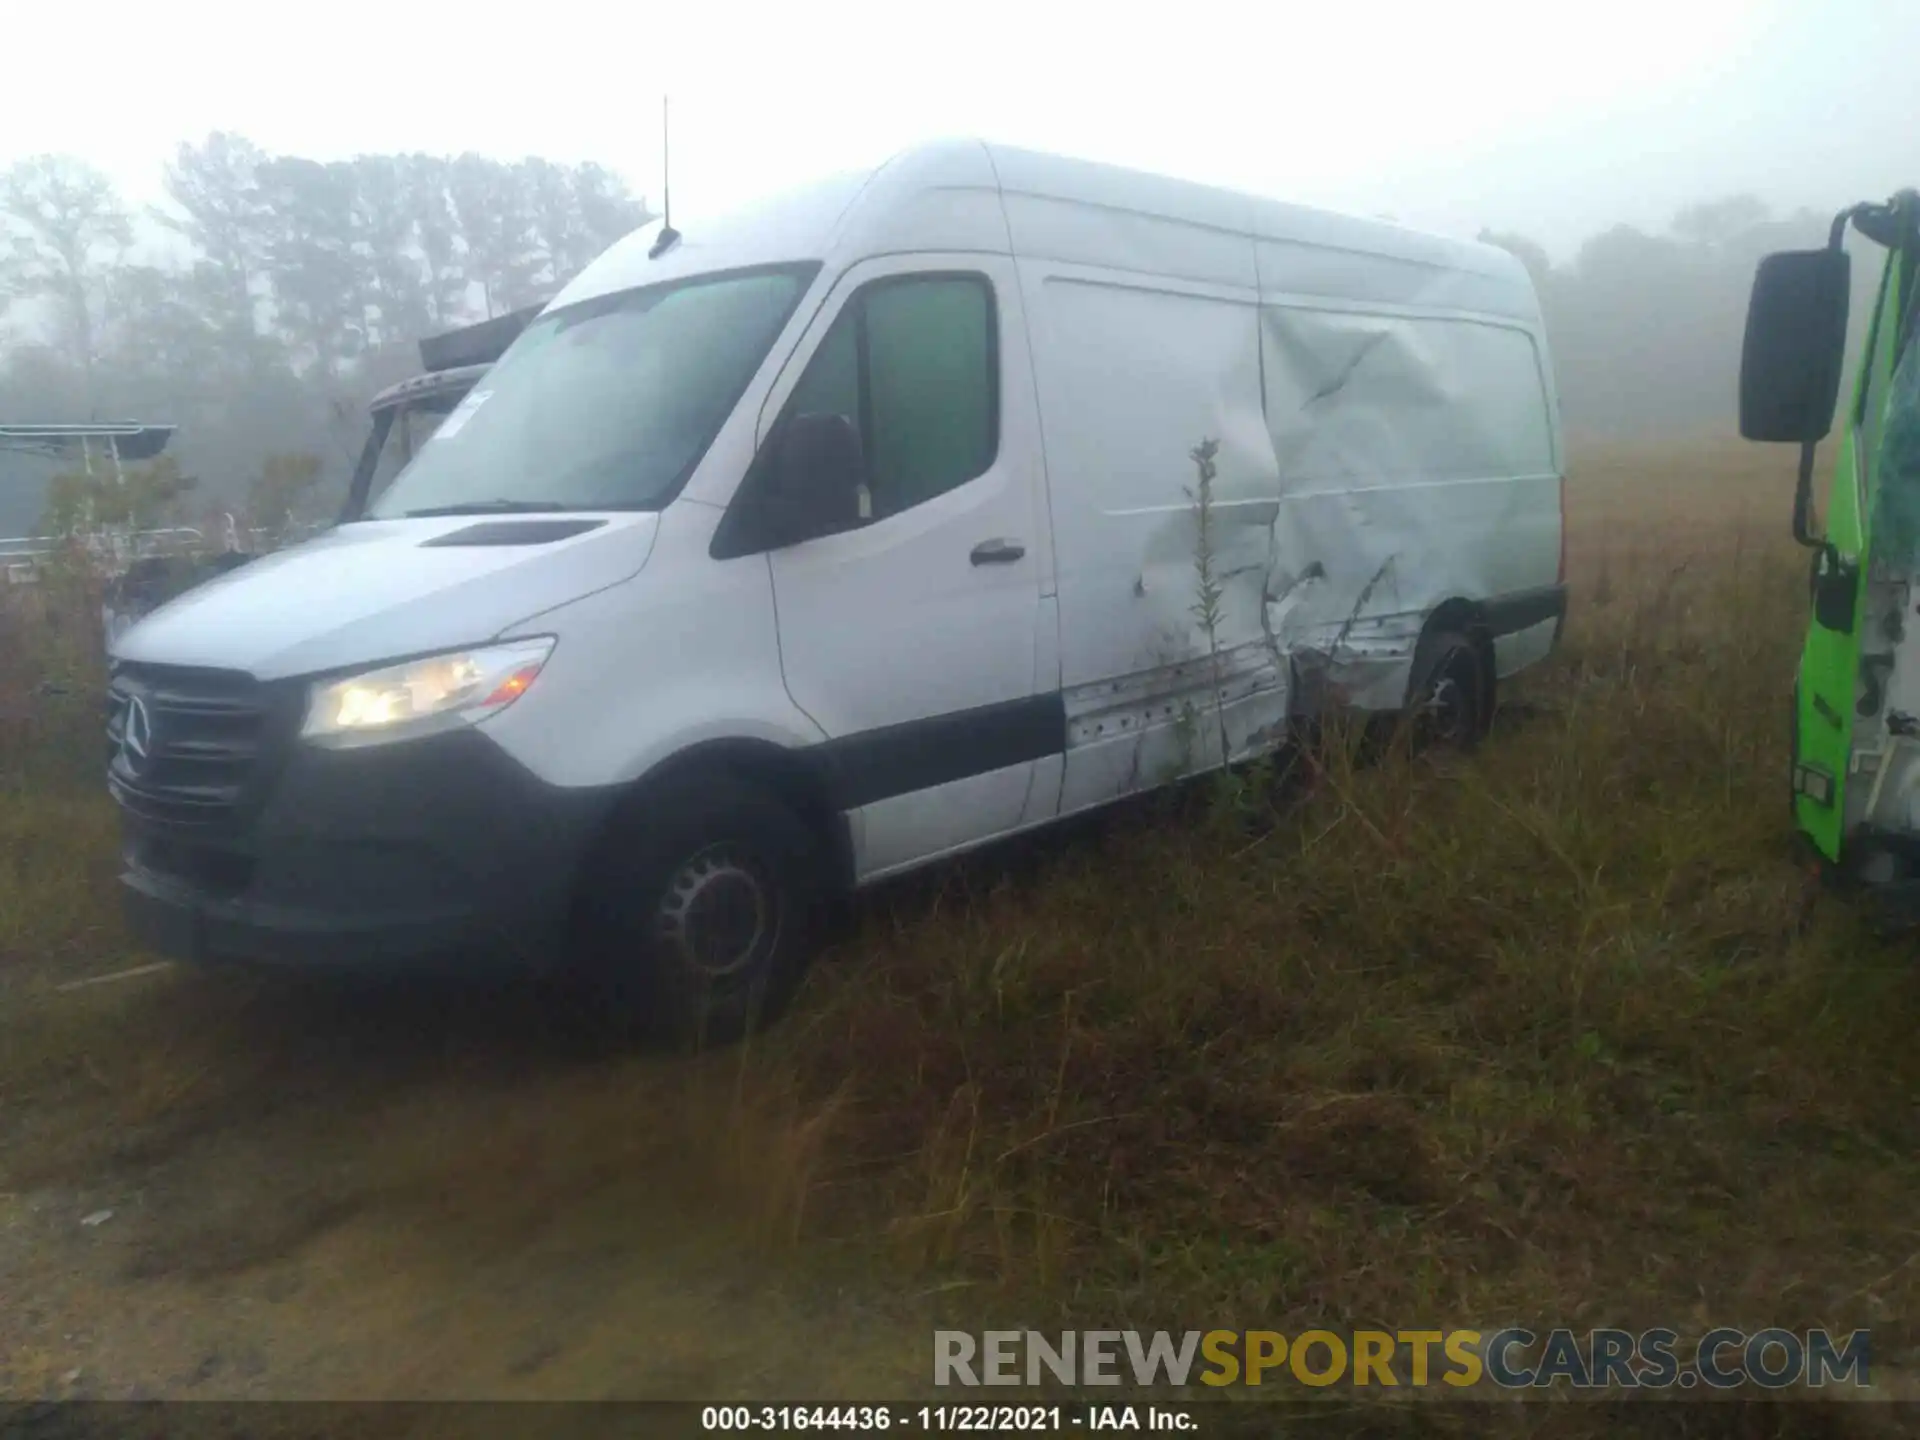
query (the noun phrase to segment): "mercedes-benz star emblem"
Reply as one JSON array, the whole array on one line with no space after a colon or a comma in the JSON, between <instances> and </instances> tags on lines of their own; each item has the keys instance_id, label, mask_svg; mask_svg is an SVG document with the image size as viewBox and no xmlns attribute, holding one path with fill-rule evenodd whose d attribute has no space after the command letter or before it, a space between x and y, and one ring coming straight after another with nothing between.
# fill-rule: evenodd
<instances>
[{"instance_id":1,"label":"mercedes-benz star emblem","mask_svg":"<svg viewBox=\"0 0 1920 1440\"><path fill-rule=\"evenodd\" d=\"M150 714L143 700L137 696L130 699L124 723L121 748L122 756L128 770L135 775L142 773L149 759L152 743L152 726Z\"/></svg>"}]
</instances>

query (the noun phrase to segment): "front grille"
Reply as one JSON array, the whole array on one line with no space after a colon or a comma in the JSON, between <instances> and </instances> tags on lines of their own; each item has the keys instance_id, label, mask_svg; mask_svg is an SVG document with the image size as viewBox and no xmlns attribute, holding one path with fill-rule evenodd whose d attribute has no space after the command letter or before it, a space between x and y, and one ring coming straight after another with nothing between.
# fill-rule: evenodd
<instances>
[{"instance_id":1,"label":"front grille","mask_svg":"<svg viewBox=\"0 0 1920 1440\"><path fill-rule=\"evenodd\" d=\"M266 740L268 707L261 685L245 674L174 667L122 666L110 680L107 705L108 780L110 792L127 811L143 819L176 826L207 827L230 823L248 794Z\"/></svg>"}]
</instances>

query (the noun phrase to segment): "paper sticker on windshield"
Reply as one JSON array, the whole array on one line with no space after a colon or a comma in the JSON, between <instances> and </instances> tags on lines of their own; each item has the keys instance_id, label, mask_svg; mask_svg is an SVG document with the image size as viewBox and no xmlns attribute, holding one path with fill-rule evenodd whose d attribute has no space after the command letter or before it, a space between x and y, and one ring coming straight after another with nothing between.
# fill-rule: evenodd
<instances>
[{"instance_id":1,"label":"paper sticker on windshield","mask_svg":"<svg viewBox=\"0 0 1920 1440\"><path fill-rule=\"evenodd\" d=\"M432 440L448 439L456 435L472 416L491 396L491 390L477 390L472 392L451 412L434 433Z\"/></svg>"}]
</instances>

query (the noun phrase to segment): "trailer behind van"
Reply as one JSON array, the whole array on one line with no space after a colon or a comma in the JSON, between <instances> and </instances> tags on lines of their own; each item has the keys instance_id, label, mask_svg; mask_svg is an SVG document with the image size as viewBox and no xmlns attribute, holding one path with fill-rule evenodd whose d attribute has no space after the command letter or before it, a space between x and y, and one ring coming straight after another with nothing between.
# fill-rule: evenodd
<instances>
[{"instance_id":1,"label":"trailer behind van","mask_svg":"<svg viewBox=\"0 0 1920 1440\"><path fill-rule=\"evenodd\" d=\"M370 429L350 481L339 519L342 523L360 519L367 506L406 465L540 311L537 305L419 340L422 372L381 390L369 404Z\"/></svg>"},{"instance_id":2,"label":"trailer behind van","mask_svg":"<svg viewBox=\"0 0 1920 1440\"><path fill-rule=\"evenodd\" d=\"M1549 654L1563 620L1562 440L1537 299L1522 266L1505 251L1156 177L973 142L954 142L804 189L726 223L622 240L559 294L356 521L174 602L123 638L114 667L109 783L126 823L125 889L136 933L157 949L190 957L307 966L402 966L447 957L586 967L677 1028L726 1035L780 1009L807 961L821 898L1285 744L1296 723L1332 708L1426 713L1467 741L1484 730L1499 683Z\"/></svg>"}]
</instances>

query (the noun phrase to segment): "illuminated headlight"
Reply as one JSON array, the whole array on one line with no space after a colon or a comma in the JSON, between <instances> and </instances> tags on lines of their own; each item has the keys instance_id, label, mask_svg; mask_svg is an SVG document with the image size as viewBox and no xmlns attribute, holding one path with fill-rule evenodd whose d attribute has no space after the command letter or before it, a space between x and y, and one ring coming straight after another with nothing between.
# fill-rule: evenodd
<instances>
[{"instance_id":1,"label":"illuminated headlight","mask_svg":"<svg viewBox=\"0 0 1920 1440\"><path fill-rule=\"evenodd\" d=\"M319 744L338 747L386 742L454 728L482 720L508 706L530 687L555 646L552 637L540 637L414 660L316 684L311 688L302 737Z\"/></svg>"}]
</instances>

